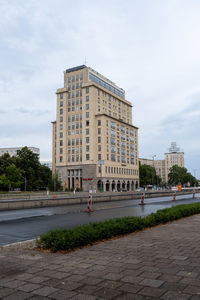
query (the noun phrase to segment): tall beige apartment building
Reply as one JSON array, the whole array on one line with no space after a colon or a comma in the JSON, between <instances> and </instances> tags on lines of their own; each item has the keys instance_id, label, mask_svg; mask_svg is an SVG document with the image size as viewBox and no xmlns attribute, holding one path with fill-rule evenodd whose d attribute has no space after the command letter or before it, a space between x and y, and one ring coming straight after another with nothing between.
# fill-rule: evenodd
<instances>
[{"instance_id":1,"label":"tall beige apartment building","mask_svg":"<svg viewBox=\"0 0 200 300\"><path fill-rule=\"evenodd\" d=\"M64 73L64 87L57 90L57 117L55 122L52 122L53 126L53 142L52 165L53 173L57 172L62 180L63 187L70 189L80 188L86 191L91 190L115 191L124 190L133 190L139 186L138 140L138 128L132 125L132 104L125 99L125 91L117 86L111 81L91 68L84 65L68 69Z\"/></svg>"},{"instance_id":2,"label":"tall beige apartment building","mask_svg":"<svg viewBox=\"0 0 200 300\"><path fill-rule=\"evenodd\" d=\"M142 165L146 164L154 167L156 171L156 174L161 177L163 183L167 183L168 181L168 175L172 166L177 165L180 167L184 167L184 152L181 152L179 146L178 148L175 142L172 142L170 148L169 147L169 152L164 154L164 158L163 160L159 160L140 158L139 160Z\"/></svg>"}]
</instances>

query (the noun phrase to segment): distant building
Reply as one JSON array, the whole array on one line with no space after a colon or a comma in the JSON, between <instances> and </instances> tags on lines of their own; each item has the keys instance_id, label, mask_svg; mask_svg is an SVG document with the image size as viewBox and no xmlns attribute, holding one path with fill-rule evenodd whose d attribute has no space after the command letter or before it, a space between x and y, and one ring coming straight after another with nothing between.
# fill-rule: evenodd
<instances>
[{"instance_id":1,"label":"distant building","mask_svg":"<svg viewBox=\"0 0 200 300\"><path fill-rule=\"evenodd\" d=\"M46 166L50 168L52 171L52 161L40 161L41 164Z\"/></svg>"},{"instance_id":2,"label":"distant building","mask_svg":"<svg viewBox=\"0 0 200 300\"><path fill-rule=\"evenodd\" d=\"M149 165L154 167L156 171L156 174L161 177L163 183L167 183L168 181L168 175L172 166L177 165L180 167L184 167L184 152L181 152L179 146L178 148L175 142L172 142L171 145L170 149L169 147L169 152L164 154L164 158L163 160L159 160L140 158L139 160L142 165Z\"/></svg>"},{"instance_id":3,"label":"distant building","mask_svg":"<svg viewBox=\"0 0 200 300\"><path fill-rule=\"evenodd\" d=\"M165 156L165 172L166 182L168 182L168 177L169 171L172 166L177 165L180 167L184 167L184 152L181 152L179 147L177 147L175 142L172 142L171 145L170 149L169 147L169 152L164 154Z\"/></svg>"},{"instance_id":4,"label":"distant building","mask_svg":"<svg viewBox=\"0 0 200 300\"><path fill-rule=\"evenodd\" d=\"M1 156L7 153L11 156L15 156L17 155L17 151L22 149L24 147L9 147L7 148L0 148L0 156ZM26 147L34 153L38 155L39 157L40 155L40 149L35 147Z\"/></svg>"},{"instance_id":5,"label":"distant building","mask_svg":"<svg viewBox=\"0 0 200 300\"><path fill-rule=\"evenodd\" d=\"M138 128L132 125L132 104L125 99L125 91L117 86L113 82L89 67L84 65L68 69L64 73L64 87L57 90L57 117L55 122L52 122L53 126L53 153L52 158L53 172L58 172L64 186L69 189L80 188L86 191L91 189L107 191L126 190L133 191L138 187L139 183L138 142Z\"/></svg>"}]
</instances>

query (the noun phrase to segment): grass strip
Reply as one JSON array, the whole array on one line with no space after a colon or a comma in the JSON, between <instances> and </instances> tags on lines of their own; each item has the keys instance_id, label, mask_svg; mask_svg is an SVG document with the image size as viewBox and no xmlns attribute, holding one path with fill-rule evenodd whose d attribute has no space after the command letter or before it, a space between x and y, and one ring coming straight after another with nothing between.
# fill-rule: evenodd
<instances>
[{"instance_id":1,"label":"grass strip","mask_svg":"<svg viewBox=\"0 0 200 300\"><path fill-rule=\"evenodd\" d=\"M92 245L95 242L130 233L146 228L151 227L171 221L196 214L200 213L200 203L192 203L194 204L178 205L173 207L160 210L145 217L132 217L114 218L106 221L90 223L91 224L77 226L71 229L59 229L51 230L45 234L43 234L38 238L36 242L38 247L44 249L48 249L54 252L58 251L69 250L88 245Z\"/></svg>"}]
</instances>

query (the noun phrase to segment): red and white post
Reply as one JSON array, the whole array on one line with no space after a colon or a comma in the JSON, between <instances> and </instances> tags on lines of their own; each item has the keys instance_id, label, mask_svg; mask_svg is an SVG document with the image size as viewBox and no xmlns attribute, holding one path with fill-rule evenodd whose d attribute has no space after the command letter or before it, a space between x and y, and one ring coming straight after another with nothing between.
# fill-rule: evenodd
<instances>
[{"instance_id":1,"label":"red and white post","mask_svg":"<svg viewBox=\"0 0 200 300\"><path fill-rule=\"evenodd\" d=\"M88 197L87 209L88 210L84 211L89 213L93 211L92 208L92 196L90 193Z\"/></svg>"},{"instance_id":2,"label":"red and white post","mask_svg":"<svg viewBox=\"0 0 200 300\"><path fill-rule=\"evenodd\" d=\"M144 205L144 198L145 196L144 191L141 195L141 205Z\"/></svg>"},{"instance_id":3,"label":"red and white post","mask_svg":"<svg viewBox=\"0 0 200 300\"><path fill-rule=\"evenodd\" d=\"M173 201L176 201L176 190L173 195Z\"/></svg>"}]
</instances>

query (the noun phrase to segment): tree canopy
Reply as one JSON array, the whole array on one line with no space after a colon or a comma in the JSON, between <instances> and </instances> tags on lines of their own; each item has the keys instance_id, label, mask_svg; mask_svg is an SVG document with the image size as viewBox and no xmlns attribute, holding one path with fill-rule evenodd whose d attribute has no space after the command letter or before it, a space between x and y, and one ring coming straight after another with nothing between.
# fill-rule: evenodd
<instances>
[{"instance_id":1,"label":"tree canopy","mask_svg":"<svg viewBox=\"0 0 200 300\"><path fill-rule=\"evenodd\" d=\"M140 180L140 184L141 186L152 185L159 185L161 181L161 179L156 173L156 172L155 168L149 165L142 165L140 164L139 168Z\"/></svg>"},{"instance_id":2,"label":"tree canopy","mask_svg":"<svg viewBox=\"0 0 200 300\"><path fill-rule=\"evenodd\" d=\"M170 172L168 175L168 183L174 185L180 184L183 185L190 184L188 185L194 186L198 185L198 180L188 172L186 168L182 167L177 166L179 165L175 165L170 168Z\"/></svg>"},{"instance_id":3,"label":"tree canopy","mask_svg":"<svg viewBox=\"0 0 200 300\"><path fill-rule=\"evenodd\" d=\"M0 190L9 190L13 189L18 188L29 191L33 190L49 188L56 187L56 191L61 188L61 183L58 176L52 178L52 173L50 169L46 166L42 165L39 161L39 156L31 151L28 147L23 147L22 149L17 151L17 155L12 157L7 153L0 157Z\"/></svg>"}]
</instances>

